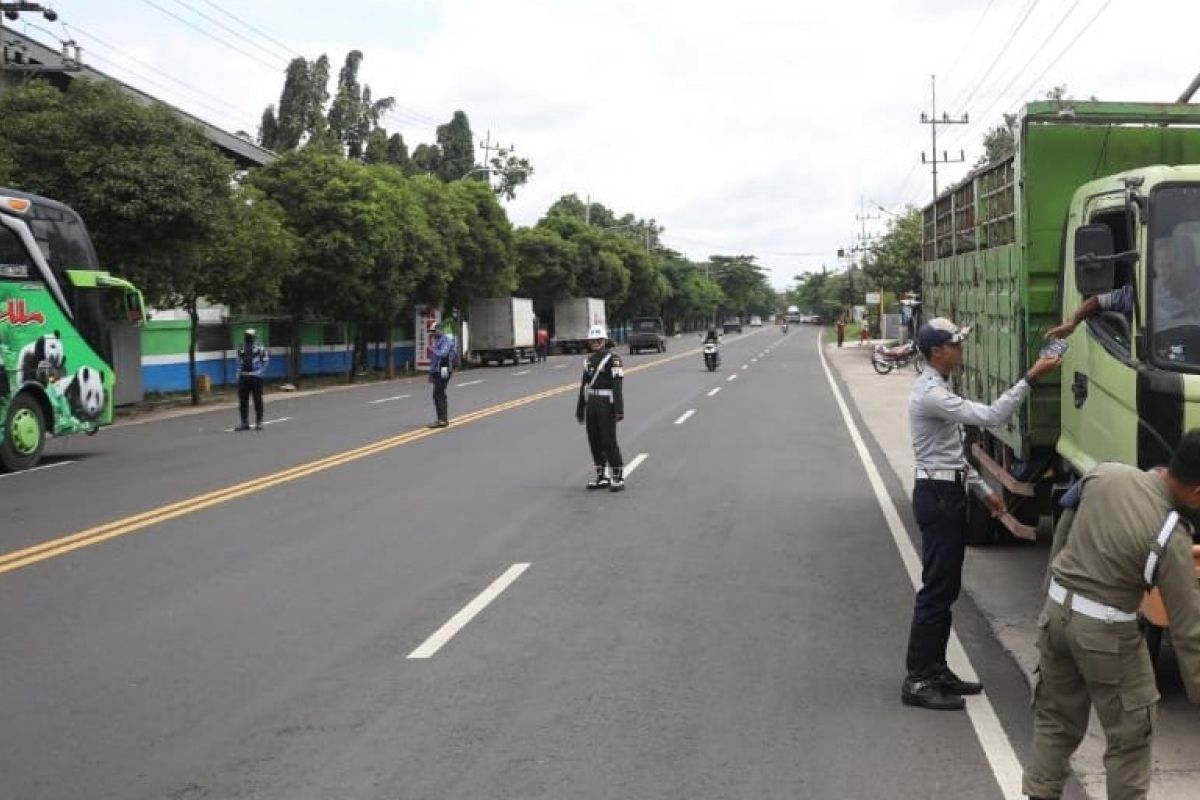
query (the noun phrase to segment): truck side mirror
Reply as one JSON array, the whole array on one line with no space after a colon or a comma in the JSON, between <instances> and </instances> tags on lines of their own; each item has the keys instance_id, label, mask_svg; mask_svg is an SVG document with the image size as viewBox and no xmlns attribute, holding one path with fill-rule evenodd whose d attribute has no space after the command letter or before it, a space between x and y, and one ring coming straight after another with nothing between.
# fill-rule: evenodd
<instances>
[{"instance_id":1,"label":"truck side mirror","mask_svg":"<svg viewBox=\"0 0 1200 800\"><path fill-rule=\"evenodd\" d=\"M1114 288L1115 278L1114 243L1111 229L1106 225L1084 225L1075 231L1075 281L1078 290L1085 298L1110 291Z\"/></svg>"}]
</instances>

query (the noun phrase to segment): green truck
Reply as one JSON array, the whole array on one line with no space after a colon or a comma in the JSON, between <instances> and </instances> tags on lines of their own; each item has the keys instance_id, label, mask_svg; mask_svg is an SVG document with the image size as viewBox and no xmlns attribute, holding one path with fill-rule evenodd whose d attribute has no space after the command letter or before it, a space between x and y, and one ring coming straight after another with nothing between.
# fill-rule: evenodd
<instances>
[{"instance_id":1,"label":"green truck","mask_svg":"<svg viewBox=\"0 0 1200 800\"><path fill-rule=\"evenodd\" d=\"M1046 102L1030 104L1019 114L1014 156L976 170L923 210L923 317L944 316L974 327L957 389L971 399L990 403L1025 372L1042 345L1046 331L1071 315L1087 297L1119 289L1134 299L1130 314L1104 310L1077 328L1058 375L1038 383L1018 415L1003 429L968 431L967 455L989 482L1003 493L1011 513L995 521L973 501L972 538L981 542L1008 535L1032 540L1040 516L1054 513L1057 493L1100 461L1119 461L1145 468L1164 463L1185 430L1200 426L1200 107L1183 104Z\"/></svg>"}]
</instances>

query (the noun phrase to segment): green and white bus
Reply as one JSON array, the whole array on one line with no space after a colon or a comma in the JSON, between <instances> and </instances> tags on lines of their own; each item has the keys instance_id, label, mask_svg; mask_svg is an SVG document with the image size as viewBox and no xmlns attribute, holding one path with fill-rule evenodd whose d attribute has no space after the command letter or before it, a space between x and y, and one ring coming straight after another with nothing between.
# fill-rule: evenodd
<instances>
[{"instance_id":1,"label":"green and white bus","mask_svg":"<svg viewBox=\"0 0 1200 800\"><path fill-rule=\"evenodd\" d=\"M112 422L115 376L112 367L112 323L119 319L140 325L145 316L142 296L135 286L100 270L94 248L80 215L62 203L0 186L0 421L0 467L12 471L32 468L39 462L47 437L94 432Z\"/></svg>"}]
</instances>

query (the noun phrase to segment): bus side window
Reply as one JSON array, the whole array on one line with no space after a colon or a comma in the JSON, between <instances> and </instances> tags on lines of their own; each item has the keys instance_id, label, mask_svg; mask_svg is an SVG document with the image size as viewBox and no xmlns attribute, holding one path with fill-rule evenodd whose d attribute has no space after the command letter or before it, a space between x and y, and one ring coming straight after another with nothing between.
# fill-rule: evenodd
<instances>
[{"instance_id":1,"label":"bus side window","mask_svg":"<svg viewBox=\"0 0 1200 800\"><path fill-rule=\"evenodd\" d=\"M32 269L32 263L22 243L15 233L6 227L0 224L0 279L16 279L23 280L36 279L36 274Z\"/></svg>"}]
</instances>

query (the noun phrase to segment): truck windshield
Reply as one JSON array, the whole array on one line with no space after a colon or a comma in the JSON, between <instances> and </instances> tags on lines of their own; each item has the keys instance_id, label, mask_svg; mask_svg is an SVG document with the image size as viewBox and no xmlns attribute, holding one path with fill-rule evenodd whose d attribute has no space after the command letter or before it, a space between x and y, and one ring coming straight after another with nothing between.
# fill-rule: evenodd
<instances>
[{"instance_id":1,"label":"truck windshield","mask_svg":"<svg viewBox=\"0 0 1200 800\"><path fill-rule=\"evenodd\" d=\"M1151 286L1149 320L1153 338L1153 359L1163 366L1187 369L1200 369L1200 224L1200 185L1170 185L1156 190L1152 195L1149 217L1150 229L1148 278Z\"/></svg>"}]
</instances>

